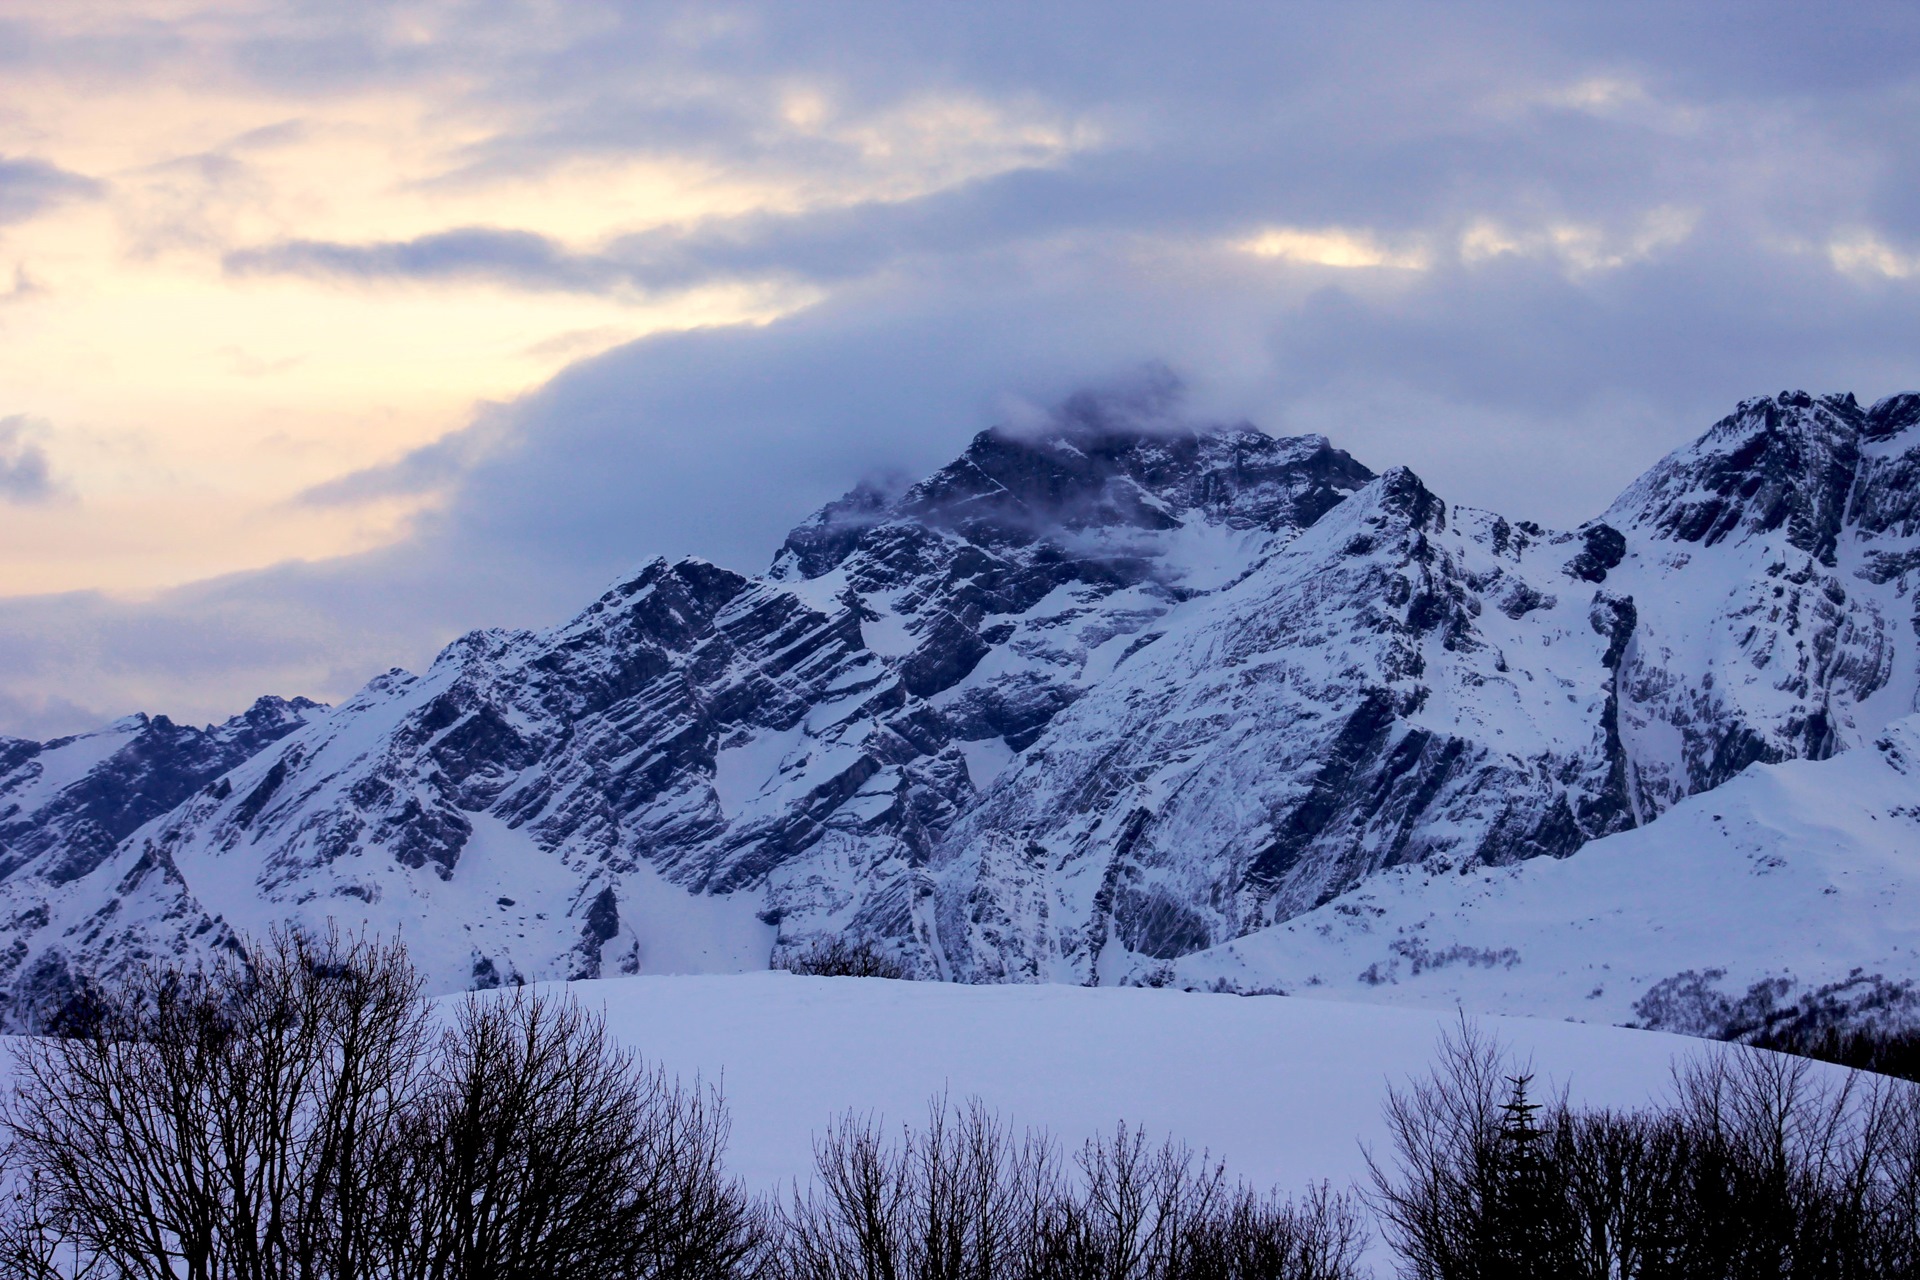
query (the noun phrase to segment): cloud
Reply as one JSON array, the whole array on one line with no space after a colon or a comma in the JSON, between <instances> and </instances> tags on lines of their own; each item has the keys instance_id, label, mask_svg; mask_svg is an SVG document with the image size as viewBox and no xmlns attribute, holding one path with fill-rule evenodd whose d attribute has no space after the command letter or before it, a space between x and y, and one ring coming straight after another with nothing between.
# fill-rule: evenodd
<instances>
[{"instance_id":1,"label":"cloud","mask_svg":"<svg viewBox=\"0 0 1920 1280\"><path fill-rule=\"evenodd\" d=\"M104 191L103 185L96 180L66 170L45 161L31 158L11 158L0 156L0 225L25 222L63 203L75 200L98 198Z\"/></svg>"},{"instance_id":2,"label":"cloud","mask_svg":"<svg viewBox=\"0 0 1920 1280\"><path fill-rule=\"evenodd\" d=\"M43 296L47 293L47 288L29 274L24 263L15 263L12 284L6 290L0 293L0 305L22 302L34 297Z\"/></svg>"},{"instance_id":3,"label":"cloud","mask_svg":"<svg viewBox=\"0 0 1920 1280\"><path fill-rule=\"evenodd\" d=\"M235 277L292 276L352 288L487 288L641 301L718 282L799 281L817 302L767 323L709 326L607 347L628 332L603 313L522 346L593 353L527 396L476 410L465 429L387 463L307 487L304 505L422 500L408 538L381 551L234 576L131 603L88 594L0 601L0 725L56 696L106 715L140 707L211 719L266 691L336 698L388 664L417 665L462 627L553 623L651 555L697 553L746 570L763 568L787 528L870 472L925 473L990 423L1030 421L1077 390L1161 362L1187 383L1186 414L1327 434L1374 467L1409 463L1444 497L1565 526L1592 516L1638 472L1749 394L1794 386L1874 396L1920 385L1919 29L1911 6L1857 5L1845 17L1767 4L1732 26L1708 6L1172 6L1120 3L791 6L444 4L411 8L313 2L258 5L271 19L225 18L38 43L40 62L178 79L181 66L297 102L261 118L319 118L326 96L389 95L463 122L464 142L418 190L424 207L455 194L540 191L550 175L647 160L760 195L719 215L542 222L531 199L496 217L312 227L288 216L218 230L213 255ZM291 124L230 147L254 157L309 135Z\"/></svg>"},{"instance_id":4,"label":"cloud","mask_svg":"<svg viewBox=\"0 0 1920 1280\"><path fill-rule=\"evenodd\" d=\"M1235 244L1236 248L1257 257L1274 258L1315 265L1342 268L1384 267L1423 270L1431 265L1431 255L1422 248L1393 249L1383 246L1370 234L1336 227L1312 230L1286 227L1271 227Z\"/></svg>"},{"instance_id":5,"label":"cloud","mask_svg":"<svg viewBox=\"0 0 1920 1280\"><path fill-rule=\"evenodd\" d=\"M435 233L408 240L360 244L299 240L228 252L222 263L234 275L286 274L368 280L485 280L523 287L598 292L622 281L630 273L608 259L571 254L548 237L525 231L470 227Z\"/></svg>"},{"instance_id":6,"label":"cloud","mask_svg":"<svg viewBox=\"0 0 1920 1280\"><path fill-rule=\"evenodd\" d=\"M1446 498L1563 526L1594 516L1631 477L1749 394L1789 386L1858 391L1864 399L1912 385L1920 315L1900 288L1864 305L1819 256L1802 254L1760 279L1743 247L1702 231L1663 259L1621 266L1601 288L1547 258L1510 254L1472 270L1442 262L1391 292L1346 287L1321 275L1284 297L1244 270L1197 292L1188 277L1130 274L1122 248L1051 260L977 258L945 275L931 270L858 289L776 322L653 336L582 361L527 398L484 410L462 434L306 494L305 501L338 504L425 493L435 498L406 541L378 552L233 576L133 603L93 596L0 600L0 697L63 697L106 714L146 708L196 720L219 718L263 691L337 699L389 665L424 665L438 646L467 627L556 623L652 555L700 554L748 572L765 568L787 528L870 473L926 474L993 422L1026 422L1079 389L1164 360L1190 387L1182 412L1201 419L1249 419L1279 434L1320 430L1376 468L1407 462Z\"/></svg>"},{"instance_id":7,"label":"cloud","mask_svg":"<svg viewBox=\"0 0 1920 1280\"><path fill-rule=\"evenodd\" d=\"M60 491L54 480L45 449L35 437L42 431L39 425L23 415L0 416L0 502L23 505L43 503L54 499Z\"/></svg>"},{"instance_id":8,"label":"cloud","mask_svg":"<svg viewBox=\"0 0 1920 1280\"><path fill-rule=\"evenodd\" d=\"M1058 234L1118 231L1125 219L1087 215L1086 179L1071 172L1022 170L975 180L908 199L863 202L817 210L716 217L619 236L591 251L574 250L555 238L522 229L468 227L403 240L363 243L291 240L230 251L223 259L224 269L237 276L294 275L368 283L478 281L519 289L590 293L679 291L718 281L782 280L828 285L866 277L915 259L989 252Z\"/></svg>"},{"instance_id":9,"label":"cloud","mask_svg":"<svg viewBox=\"0 0 1920 1280\"><path fill-rule=\"evenodd\" d=\"M348 506L398 497L424 497L453 487L500 446L503 435L512 429L508 415L499 406L486 406L477 411L472 422L463 429L407 453L393 462L349 473L302 490L293 501L314 506Z\"/></svg>"},{"instance_id":10,"label":"cloud","mask_svg":"<svg viewBox=\"0 0 1920 1280\"><path fill-rule=\"evenodd\" d=\"M1833 239L1826 247L1827 255L1838 270L1851 274L1903 280L1920 274L1920 255L1900 251L1871 232L1856 232Z\"/></svg>"}]
</instances>

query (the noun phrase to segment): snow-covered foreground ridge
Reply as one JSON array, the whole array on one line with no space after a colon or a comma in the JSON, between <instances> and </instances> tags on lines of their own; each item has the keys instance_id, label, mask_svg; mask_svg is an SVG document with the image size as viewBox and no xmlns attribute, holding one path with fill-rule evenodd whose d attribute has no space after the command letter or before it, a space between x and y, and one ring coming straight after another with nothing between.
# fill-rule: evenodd
<instances>
[{"instance_id":1,"label":"snow-covered foreground ridge","mask_svg":"<svg viewBox=\"0 0 1920 1280\"><path fill-rule=\"evenodd\" d=\"M1044 1130L1068 1151L1124 1122L1158 1140L1169 1137L1223 1160L1234 1177L1292 1193L1323 1179L1342 1189L1366 1178L1365 1150L1390 1160L1392 1149L1382 1110L1388 1088L1430 1076L1443 1035L1459 1031L1457 1015L1325 1001L1042 984L968 985L766 974L616 978L567 984L567 993L605 1017L616 1042L681 1079L718 1085L732 1122L726 1165L751 1191L783 1195L812 1180L816 1141L849 1111L894 1129L923 1124L931 1102L979 1100L1018 1130ZM1634 1108L1668 1103L1675 1069L1730 1047L1680 1036L1534 1019L1475 1019L1476 1028L1504 1047L1515 1066L1535 1073L1535 1096L1566 1094L1575 1106ZM1391 1262L1376 1232L1373 1273L1391 1275ZM0 1087L8 1059L0 1043Z\"/></svg>"},{"instance_id":2,"label":"snow-covered foreground ridge","mask_svg":"<svg viewBox=\"0 0 1920 1280\"><path fill-rule=\"evenodd\" d=\"M1920 398L1783 395L1751 401L1641 477L1600 519L1564 532L1449 505L1403 468L1377 475L1323 439L1169 423L1135 406L1076 399L1040 433L985 432L950 466L899 494L860 488L795 529L762 578L693 560L651 563L556 629L465 636L421 676L391 671L333 710L269 701L220 729L183 730L157 717L59 743L0 742L0 977L14 1022L142 956L189 957L275 923L338 921L404 937L437 989L599 974L754 969L833 934L866 937L926 979L1332 990L1718 1031L1813 994L1839 1018L1904 1013L1915 961L1895 921L1911 898L1895 826L1920 804L1920 784L1888 754L1909 738L1920 678L1914 587L1920 567Z\"/></svg>"}]
</instances>

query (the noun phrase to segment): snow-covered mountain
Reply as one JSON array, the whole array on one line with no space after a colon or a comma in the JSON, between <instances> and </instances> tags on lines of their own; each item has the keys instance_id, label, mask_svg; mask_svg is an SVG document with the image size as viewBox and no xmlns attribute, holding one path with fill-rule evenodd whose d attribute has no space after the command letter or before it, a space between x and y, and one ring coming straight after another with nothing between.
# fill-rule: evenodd
<instances>
[{"instance_id":1,"label":"snow-covered mountain","mask_svg":"<svg viewBox=\"0 0 1920 1280\"><path fill-rule=\"evenodd\" d=\"M1824 760L1755 765L1712 793L1687 798L1652 824L1598 840L1570 859L1540 859L1501 868L1400 867L1305 915L1173 962L1177 985L1228 990L1273 990L1332 998L1601 1021L1712 1036L1757 1029L1782 1022L1911 1024L1920 1010L1920 719L1908 716L1867 746Z\"/></svg>"},{"instance_id":2,"label":"snow-covered mountain","mask_svg":"<svg viewBox=\"0 0 1920 1280\"><path fill-rule=\"evenodd\" d=\"M1826 755L1865 742L1914 707L1920 660L1912 598L1920 398L1900 397L1863 410L1850 398L1792 394L1750 402L1638 480L1601 520L1561 534L1444 504L1404 470L1389 472L1231 587L1186 607L1161 640L1068 709L945 842L943 942L953 973L970 978L1165 982L1171 961L1325 904L1384 867L1504 865L1538 855L1568 856L1588 840L1650 821L1679 798L1719 785L1752 763Z\"/></svg>"},{"instance_id":3,"label":"snow-covered mountain","mask_svg":"<svg viewBox=\"0 0 1920 1280\"><path fill-rule=\"evenodd\" d=\"M130 834L324 711L310 700L261 697L250 710L218 726L180 726L163 716L131 715L100 731L43 742L0 737L0 918L7 941L0 968L14 987L56 1002L70 992L70 982L62 952L41 953L39 966L26 963L37 952L31 941L52 926L56 912L72 921L64 933L78 938L95 929L106 935L137 882L109 891L96 875Z\"/></svg>"},{"instance_id":4,"label":"snow-covered mountain","mask_svg":"<svg viewBox=\"0 0 1920 1280\"><path fill-rule=\"evenodd\" d=\"M982 433L956 462L900 494L860 488L795 529L760 579L694 560L652 563L549 632L474 632L419 676L390 671L331 712L296 706L285 736L260 741L80 847L37 811L73 789L103 786L77 756L0 835L0 978L20 1012L147 954L184 956L281 921L337 919L403 935L441 988L598 973L753 968L835 933L873 939L923 976L975 981L1300 983L1252 942L1389 884L1572 855L1589 841L1663 829L1662 812L1752 766L1867 747L1914 709L1920 657L1911 592L1920 556L1920 396L1876 403L1794 393L1752 401L1640 479L1599 521L1563 532L1448 505L1403 468L1377 476L1323 439L1143 421L1137 407L1076 398L1039 431Z\"/></svg>"}]
</instances>

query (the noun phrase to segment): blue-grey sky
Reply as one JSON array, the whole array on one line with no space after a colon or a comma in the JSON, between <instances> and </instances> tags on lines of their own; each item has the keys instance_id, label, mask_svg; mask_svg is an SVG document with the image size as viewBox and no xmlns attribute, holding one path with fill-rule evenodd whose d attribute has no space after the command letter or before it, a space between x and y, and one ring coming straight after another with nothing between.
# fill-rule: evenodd
<instances>
[{"instance_id":1,"label":"blue-grey sky","mask_svg":"<svg viewBox=\"0 0 1920 1280\"><path fill-rule=\"evenodd\" d=\"M786 527L866 474L936 467L978 430L1088 387L1173 369L1194 418L1247 418L1275 433L1322 431L1376 468L1406 462L1446 498L1566 526L1593 516L1634 475L1748 395L1795 387L1878 396L1920 384L1920 12L1909 5L1009 3L662 3L0 0L0 730L46 735L142 708L205 720L267 691L337 699L388 665L418 666L460 629L556 622L616 574L661 553L762 569Z\"/></svg>"}]
</instances>

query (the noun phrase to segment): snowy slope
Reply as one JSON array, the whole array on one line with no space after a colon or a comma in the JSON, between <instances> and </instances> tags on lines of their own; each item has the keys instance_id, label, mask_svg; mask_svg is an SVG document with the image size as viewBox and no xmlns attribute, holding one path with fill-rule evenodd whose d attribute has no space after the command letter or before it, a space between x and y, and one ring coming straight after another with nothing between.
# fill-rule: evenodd
<instances>
[{"instance_id":1,"label":"snowy slope","mask_svg":"<svg viewBox=\"0 0 1920 1280\"><path fill-rule=\"evenodd\" d=\"M1047 985L978 986L799 977L775 973L718 977L638 977L572 984L582 1002L603 1009L620 1041L681 1075L721 1082L735 1122L729 1165L756 1187L781 1187L812 1172L812 1137L849 1108L900 1124L920 1122L931 1097L980 1098L1018 1124L1042 1126L1073 1146L1123 1120L1213 1151L1249 1180L1295 1188L1322 1177L1341 1183L1364 1173L1361 1143L1386 1147L1380 1112L1386 1087L1426 1073L1454 1015L1323 1001ZM1674 1061L1722 1051L1722 1046L1678 1036L1522 1018L1488 1018L1479 1021L1542 1079L1567 1086L1576 1102L1631 1107L1664 1098Z\"/></svg>"},{"instance_id":2,"label":"snowy slope","mask_svg":"<svg viewBox=\"0 0 1920 1280\"><path fill-rule=\"evenodd\" d=\"M814 1137L849 1109L893 1125L920 1124L932 1097L978 1098L1019 1127L1044 1127L1070 1149L1124 1120L1157 1139L1169 1135L1224 1159L1231 1174L1293 1192L1324 1178L1340 1188L1365 1177L1364 1150L1391 1151L1380 1113L1387 1086L1425 1075L1454 1014L1304 1000L1045 985L973 986L764 975L618 979L573 985L582 1001L604 1008L618 1038L682 1076L721 1082L734 1123L728 1165L753 1188L782 1190L810 1179ZM1677 1036L1525 1018L1477 1019L1553 1092L1564 1085L1576 1104L1629 1108L1667 1099L1674 1064L1725 1051L1725 1046ZM1377 1230L1368 1260L1382 1280L1395 1270Z\"/></svg>"},{"instance_id":3,"label":"snowy slope","mask_svg":"<svg viewBox=\"0 0 1920 1280\"><path fill-rule=\"evenodd\" d=\"M1920 1005L1920 717L1907 717L1866 746L1826 760L1754 766L1717 790L1682 801L1654 823L1592 843L1572 858L1450 872L1428 867L1399 868L1311 913L1175 962L1175 982L1202 987L1286 990L1306 995L1638 1025L1702 1035L1736 1034L1784 1019L1911 1022Z\"/></svg>"},{"instance_id":4,"label":"snowy slope","mask_svg":"<svg viewBox=\"0 0 1920 1280\"><path fill-rule=\"evenodd\" d=\"M1920 562L1920 396L1894 396L1864 411L1850 397L1786 393L1745 403L1693 445L1674 452L1628 489L1603 518L1623 532L1626 554L1608 581L1632 602L1636 624L1620 670L1620 731L1629 761L1628 780L1638 816L1645 822L1677 799L1719 785L1753 762L1824 756L1868 742L1892 720L1915 711L1920 669L1913 591Z\"/></svg>"},{"instance_id":5,"label":"snowy slope","mask_svg":"<svg viewBox=\"0 0 1920 1280\"><path fill-rule=\"evenodd\" d=\"M129 863L112 882L103 882L102 869L113 865L122 842L145 823L174 809L193 793L288 734L322 717L326 709L307 700L264 697L246 712L223 723L200 728L175 724L165 716L129 716L98 732L42 742L0 738L0 931L11 943L0 959L0 1021L14 1020L10 1001L57 1003L71 992L71 977L63 960L33 948L31 940L61 919L61 929L108 939L105 949L143 952L154 940L143 927L131 938L119 928L121 915L165 915L166 906L139 905L157 890L166 902L179 896L156 883L143 887L149 867ZM182 915L162 926L157 941L169 950L185 955L205 942L181 934Z\"/></svg>"}]
</instances>

